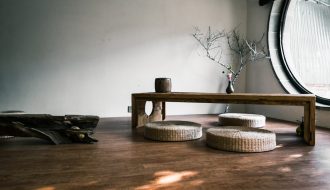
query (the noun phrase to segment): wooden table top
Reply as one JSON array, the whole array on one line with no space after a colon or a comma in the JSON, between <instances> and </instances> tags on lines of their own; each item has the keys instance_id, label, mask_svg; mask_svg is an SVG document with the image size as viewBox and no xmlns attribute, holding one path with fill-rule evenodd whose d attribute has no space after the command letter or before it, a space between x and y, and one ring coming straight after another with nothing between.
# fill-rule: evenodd
<instances>
[{"instance_id":1,"label":"wooden table top","mask_svg":"<svg viewBox=\"0 0 330 190\"><path fill-rule=\"evenodd\" d=\"M245 103L268 104L275 104L296 105L301 105L307 102L315 102L316 98L314 94L271 94L249 93L235 93L231 94L219 93L212 93L190 92L179 92L163 93L148 92L144 93L133 93L132 97L139 99L155 100L171 102L208 102L213 103L219 102L228 103L226 102L233 103Z\"/></svg>"}]
</instances>

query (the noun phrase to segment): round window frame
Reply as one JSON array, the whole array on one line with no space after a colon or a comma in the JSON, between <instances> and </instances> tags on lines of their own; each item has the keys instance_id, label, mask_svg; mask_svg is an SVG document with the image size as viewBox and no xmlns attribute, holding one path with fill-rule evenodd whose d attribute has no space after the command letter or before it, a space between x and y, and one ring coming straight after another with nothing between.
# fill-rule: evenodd
<instances>
[{"instance_id":1,"label":"round window frame","mask_svg":"<svg viewBox=\"0 0 330 190\"><path fill-rule=\"evenodd\" d=\"M314 94L306 88L299 82L290 69L285 57L283 49L283 41L282 43L283 35L283 30L288 7L291 1L292 0L275 0L270 13L268 25L268 47L271 59L271 64L274 71L278 80L282 86L285 91L290 94ZM330 99L316 95L316 102L318 103L318 107L330 107Z\"/></svg>"}]
</instances>

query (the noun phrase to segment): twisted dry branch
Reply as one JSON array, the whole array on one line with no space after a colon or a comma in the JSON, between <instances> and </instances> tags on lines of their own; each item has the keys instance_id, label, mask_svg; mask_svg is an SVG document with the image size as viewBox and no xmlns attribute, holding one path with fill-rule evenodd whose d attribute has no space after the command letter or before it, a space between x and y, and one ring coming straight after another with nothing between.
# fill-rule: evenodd
<instances>
[{"instance_id":1,"label":"twisted dry branch","mask_svg":"<svg viewBox=\"0 0 330 190\"><path fill-rule=\"evenodd\" d=\"M192 35L198 42L202 46L206 53L206 57L225 68L230 73L233 75L232 82L233 86L241 73L248 63L254 63L263 59L269 59L269 57L265 50L265 46L262 45L264 34L262 36L259 41L248 41L247 39L243 38L238 29L236 28L229 32L226 32L225 30L213 32L209 26L207 34L203 34L198 27L194 27L195 31ZM227 40L227 44L231 52L236 55L239 61L239 66L235 71L231 64L227 64L223 63L222 59L223 53L222 41L224 38Z\"/></svg>"}]
</instances>

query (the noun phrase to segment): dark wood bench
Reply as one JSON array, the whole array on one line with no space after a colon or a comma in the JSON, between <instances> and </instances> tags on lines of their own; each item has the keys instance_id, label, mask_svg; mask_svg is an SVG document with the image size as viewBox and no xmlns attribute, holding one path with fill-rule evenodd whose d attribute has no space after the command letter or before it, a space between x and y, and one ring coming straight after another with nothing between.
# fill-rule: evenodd
<instances>
[{"instance_id":1,"label":"dark wood bench","mask_svg":"<svg viewBox=\"0 0 330 190\"><path fill-rule=\"evenodd\" d=\"M183 92L173 92L171 93L136 93L132 94L132 127L135 128L141 126L148 122L164 120L166 115L166 102L185 102L208 103L220 103L243 104L255 104L278 105L300 106L304 106L304 140L309 145L315 145L315 127L316 123L315 116L315 105L316 99L315 95L309 94L301 94L297 95L287 94L263 94L241 93L228 94L218 93L205 93ZM153 101L153 107L152 112L149 116L145 112L145 107L146 101Z\"/></svg>"}]
</instances>

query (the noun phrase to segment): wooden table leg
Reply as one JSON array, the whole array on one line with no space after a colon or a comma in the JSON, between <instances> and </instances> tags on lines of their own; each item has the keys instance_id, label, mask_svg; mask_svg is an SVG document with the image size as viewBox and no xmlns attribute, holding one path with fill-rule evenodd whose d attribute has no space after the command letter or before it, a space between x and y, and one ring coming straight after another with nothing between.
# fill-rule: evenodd
<instances>
[{"instance_id":1,"label":"wooden table leg","mask_svg":"<svg viewBox=\"0 0 330 190\"><path fill-rule=\"evenodd\" d=\"M138 100L136 101L137 113L137 126L135 127L140 127L147 123L149 119L147 114L145 113L145 109L146 101L144 100Z\"/></svg>"},{"instance_id":2,"label":"wooden table leg","mask_svg":"<svg viewBox=\"0 0 330 190\"><path fill-rule=\"evenodd\" d=\"M134 97L132 95L132 128L136 128L143 125L148 122L148 116L145 112L145 107L146 101L144 100L138 100Z\"/></svg>"},{"instance_id":3,"label":"wooden table leg","mask_svg":"<svg viewBox=\"0 0 330 190\"><path fill-rule=\"evenodd\" d=\"M315 127L316 123L315 112L315 102L311 102L313 101L310 102L304 106L304 139L307 144L310 145L314 146L315 144Z\"/></svg>"},{"instance_id":4,"label":"wooden table leg","mask_svg":"<svg viewBox=\"0 0 330 190\"><path fill-rule=\"evenodd\" d=\"M153 105L152 112L149 117L145 112L145 110L146 100L137 100L133 95L131 101L132 105L132 128L136 128L144 125L148 122L155 121L159 121L163 120L164 117L163 112L164 114L163 104L164 106L163 102L155 101L154 100Z\"/></svg>"},{"instance_id":5,"label":"wooden table leg","mask_svg":"<svg viewBox=\"0 0 330 190\"><path fill-rule=\"evenodd\" d=\"M162 102L162 120L165 120L166 116L166 102Z\"/></svg>"},{"instance_id":6,"label":"wooden table leg","mask_svg":"<svg viewBox=\"0 0 330 190\"><path fill-rule=\"evenodd\" d=\"M133 94L131 97L131 100L132 111L131 118L131 126L132 128L136 128L137 126L137 122L138 124L137 119L137 111L136 100Z\"/></svg>"}]
</instances>

